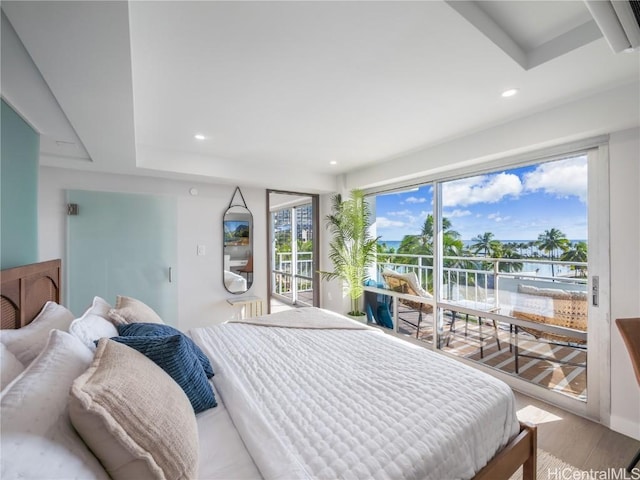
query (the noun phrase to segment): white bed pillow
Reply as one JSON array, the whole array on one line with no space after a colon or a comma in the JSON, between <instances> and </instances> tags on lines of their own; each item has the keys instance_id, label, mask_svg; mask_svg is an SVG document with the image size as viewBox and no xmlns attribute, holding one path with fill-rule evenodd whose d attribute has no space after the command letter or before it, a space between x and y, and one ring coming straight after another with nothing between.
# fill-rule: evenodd
<instances>
[{"instance_id":1,"label":"white bed pillow","mask_svg":"<svg viewBox=\"0 0 640 480\"><path fill-rule=\"evenodd\" d=\"M116 325L120 325L132 323L154 323L163 324L165 323L155 311L143 302L134 298L123 296L117 296L116 304L115 308L111 309L108 315L112 322Z\"/></svg>"},{"instance_id":2,"label":"white bed pillow","mask_svg":"<svg viewBox=\"0 0 640 480\"><path fill-rule=\"evenodd\" d=\"M4 390L5 387L23 371L25 367L7 348L4 344L0 343L0 390Z\"/></svg>"},{"instance_id":3,"label":"white bed pillow","mask_svg":"<svg viewBox=\"0 0 640 480\"><path fill-rule=\"evenodd\" d=\"M0 406L2 413L0 424L2 431L0 446L2 452L0 478L32 478L65 479L77 478L108 479L108 475L72 427L68 412L68 394L73 381L87 369L93 357L92 352L76 338L65 332L53 330L39 356L0 395Z\"/></svg>"},{"instance_id":4,"label":"white bed pillow","mask_svg":"<svg viewBox=\"0 0 640 480\"><path fill-rule=\"evenodd\" d=\"M126 345L107 339L99 341L91 367L73 383L69 404L71 420L76 429L104 466L113 479L160 478L183 480L198 478L198 460L199 448L197 424L191 403L181 388L165 371L144 355Z\"/></svg>"},{"instance_id":5,"label":"white bed pillow","mask_svg":"<svg viewBox=\"0 0 640 480\"><path fill-rule=\"evenodd\" d=\"M52 301L48 301L40 312L30 324L20 329L12 330L2 330L0 333L0 340L15 356L24 366L29 365L38 355L46 344L51 330L56 329L64 331L68 331L70 324L74 319L74 315L67 308Z\"/></svg>"},{"instance_id":6,"label":"white bed pillow","mask_svg":"<svg viewBox=\"0 0 640 480\"><path fill-rule=\"evenodd\" d=\"M119 335L117 329L109 318L108 314L112 307L108 302L100 297L96 296L93 300L92 304L81 317L74 320L69 327L69 332L84 343L94 352L96 348L94 341L104 337L109 338Z\"/></svg>"}]
</instances>

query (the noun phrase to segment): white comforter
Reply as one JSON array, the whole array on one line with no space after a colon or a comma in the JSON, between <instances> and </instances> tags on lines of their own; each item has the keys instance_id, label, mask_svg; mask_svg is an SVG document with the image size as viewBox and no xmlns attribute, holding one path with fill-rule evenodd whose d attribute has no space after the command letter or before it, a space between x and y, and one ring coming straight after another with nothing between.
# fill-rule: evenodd
<instances>
[{"instance_id":1,"label":"white comforter","mask_svg":"<svg viewBox=\"0 0 640 480\"><path fill-rule=\"evenodd\" d=\"M251 456L266 479L318 478L379 478L443 479L472 478L519 430L513 394L506 384L490 376L437 354L374 330L284 328L228 323L205 329L192 329L191 336L211 358L216 374L213 380ZM296 314L315 315L319 310L310 308Z\"/></svg>"},{"instance_id":2,"label":"white comforter","mask_svg":"<svg viewBox=\"0 0 640 480\"><path fill-rule=\"evenodd\" d=\"M239 293L247 291L247 284L245 278L237 274L227 270L224 270L224 282L227 290L232 293Z\"/></svg>"}]
</instances>

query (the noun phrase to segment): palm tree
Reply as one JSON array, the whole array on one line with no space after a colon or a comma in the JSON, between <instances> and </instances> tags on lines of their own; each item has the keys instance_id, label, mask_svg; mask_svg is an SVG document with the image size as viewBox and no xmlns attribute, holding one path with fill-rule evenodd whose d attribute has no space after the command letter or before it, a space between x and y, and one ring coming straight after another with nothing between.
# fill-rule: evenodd
<instances>
[{"instance_id":1,"label":"palm tree","mask_svg":"<svg viewBox=\"0 0 640 480\"><path fill-rule=\"evenodd\" d=\"M400 254L423 255L432 255L432 244L423 244L419 235L405 235L402 240L396 252ZM394 263L411 264L418 264L418 257L394 257Z\"/></svg>"},{"instance_id":2,"label":"palm tree","mask_svg":"<svg viewBox=\"0 0 640 480\"><path fill-rule=\"evenodd\" d=\"M577 262L584 263L588 261L587 242L578 242L569 249L562 253L560 259L566 261ZM578 275L581 277L586 277L587 273L582 266L572 266L571 269L573 270L577 270Z\"/></svg>"},{"instance_id":3,"label":"palm tree","mask_svg":"<svg viewBox=\"0 0 640 480\"><path fill-rule=\"evenodd\" d=\"M426 253L431 253L431 243L424 244L422 240L420 235L405 235L402 239L398 248L398 253L409 253L413 254Z\"/></svg>"},{"instance_id":4,"label":"palm tree","mask_svg":"<svg viewBox=\"0 0 640 480\"><path fill-rule=\"evenodd\" d=\"M501 262L499 265L499 271L508 272L517 272L522 271L523 267L523 263L519 262ZM502 254L500 258L511 259L520 259L523 257L512 249L507 248Z\"/></svg>"},{"instance_id":5,"label":"palm tree","mask_svg":"<svg viewBox=\"0 0 640 480\"><path fill-rule=\"evenodd\" d=\"M486 232L471 239L474 242L470 247L475 250L476 255L481 252L486 256L489 256L494 251L501 249L501 242L494 239L494 234L490 232Z\"/></svg>"},{"instance_id":6,"label":"palm tree","mask_svg":"<svg viewBox=\"0 0 640 480\"><path fill-rule=\"evenodd\" d=\"M424 245L429 244L433 242L434 234L434 219L432 214L428 214L422 227L420 235L422 244ZM459 239L460 237L459 232L452 230L452 223L447 217L443 217L442 222L443 237L448 237L454 239Z\"/></svg>"},{"instance_id":7,"label":"palm tree","mask_svg":"<svg viewBox=\"0 0 640 480\"><path fill-rule=\"evenodd\" d=\"M469 252L465 249L463 240L448 240L448 237L444 237L444 253L445 257L462 257L469 256ZM471 260L472 259L467 260L459 258L444 258L444 266L448 268L468 269L470 270L479 269L480 267L479 263Z\"/></svg>"},{"instance_id":8,"label":"palm tree","mask_svg":"<svg viewBox=\"0 0 640 480\"><path fill-rule=\"evenodd\" d=\"M520 255L523 256L525 255L524 250L526 250L528 247L528 243L526 242L520 242L522 243L518 243L518 250Z\"/></svg>"},{"instance_id":9,"label":"palm tree","mask_svg":"<svg viewBox=\"0 0 640 480\"><path fill-rule=\"evenodd\" d=\"M327 227L332 235L329 244L329 257L333 264L334 272L319 272L325 280L340 279L346 283L349 296L351 300L351 315L364 315L359 309L359 300L364 292L364 284L368 277L368 267L374 264L376 256L377 242L380 237L372 238L368 229L370 224L371 212L362 190L352 190L349 199L342 201L341 195L335 195L332 199L332 213L326 217Z\"/></svg>"},{"instance_id":10,"label":"palm tree","mask_svg":"<svg viewBox=\"0 0 640 480\"><path fill-rule=\"evenodd\" d=\"M398 253L404 253L418 255L433 255L434 225L433 214L428 214L418 235L406 235L404 236L398 249ZM442 221L443 235L444 237L443 241L446 255L446 246L454 241L459 239L460 235L458 232L451 229L452 225L448 218L443 217Z\"/></svg>"},{"instance_id":11,"label":"palm tree","mask_svg":"<svg viewBox=\"0 0 640 480\"><path fill-rule=\"evenodd\" d=\"M433 262L432 255L433 255L434 225L434 219L432 214L428 214L422 226L419 234L415 235L406 235L404 236L398 249L398 253L427 256L422 263L423 266L432 266ZM444 216L442 220L443 238L443 254L446 256L457 256L462 254L464 244L460 238L460 233L452 229L452 222ZM395 263L410 264L418 264L420 260L416 257L398 257ZM427 269L426 281L428 289L432 280L429 272Z\"/></svg>"},{"instance_id":12,"label":"palm tree","mask_svg":"<svg viewBox=\"0 0 640 480\"><path fill-rule=\"evenodd\" d=\"M565 236L565 234L556 228L552 228L551 230L547 230L538 236L537 244L541 250L549 254L549 258L552 260L556 259L558 250L566 251L570 242ZM552 270L552 277L555 276L554 264L551 264Z\"/></svg>"}]
</instances>

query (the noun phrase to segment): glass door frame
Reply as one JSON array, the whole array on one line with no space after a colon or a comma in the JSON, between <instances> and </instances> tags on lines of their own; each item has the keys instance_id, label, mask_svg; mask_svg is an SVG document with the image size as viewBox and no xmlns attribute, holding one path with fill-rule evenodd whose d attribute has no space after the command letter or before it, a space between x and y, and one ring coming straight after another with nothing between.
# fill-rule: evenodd
<instances>
[{"instance_id":1,"label":"glass door frame","mask_svg":"<svg viewBox=\"0 0 640 480\"><path fill-rule=\"evenodd\" d=\"M500 170L550 161L586 154L588 162L588 200L587 207L588 229L588 266L589 276L587 288L589 295L588 320L587 402L548 390L517 377L438 349L438 342L427 343L424 347L467 363L504 381L516 390L607 425L610 420L610 307L609 168L608 137L596 137L581 141L490 162L481 166L477 165L452 170L446 173L405 182L381 189L372 189L365 191L369 196L389 191L430 184L433 188L434 241L434 278L441 278L440 282L434 282L434 299L431 303L434 307L432 331L437 332L448 304L442 295L442 255L443 249L442 210L442 184L447 181ZM594 275L599 277L599 306L594 306L591 295ZM489 318L497 315L485 314Z\"/></svg>"},{"instance_id":2,"label":"glass door frame","mask_svg":"<svg viewBox=\"0 0 640 480\"><path fill-rule=\"evenodd\" d=\"M267 286L268 290L268 313L271 313L271 300L273 292L274 282L274 269L275 269L273 252L274 244L274 230L273 219L271 213L271 205L270 196L272 193L285 195L309 197L312 207L312 265L313 303L314 307L320 307L320 294L319 257L320 253L319 244L319 195L300 192L287 191L268 189L266 192L266 204L268 228L267 248L268 270ZM295 264L291 274L293 284L296 284L298 276L297 267ZM296 251L294 243L292 245L292 255Z\"/></svg>"},{"instance_id":3,"label":"glass door frame","mask_svg":"<svg viewBox=\"0 0 640 480\"><path fill-rule=\"evenodd\" d=\"M609 165L607 144L595 147L583 149L552 157L535 157L526 162L503 162L502 168L515 167L521 165L551 161L575 155L586 154L588 163L588 200L587 207L588 229L588 266L589 276L587 292L592 292L594 276L599 278L599 304L595 307L590 294L588 304L587 397L586 402L575 399L533 384L525 380L465 359L461 359L499 378L516 390L538 398L599 422L608 422L610 414L610 318L609 233ZM434 298L438 299L432 326L436 332L447 303L441 299L443 237L442 226L442 183L453 178L432 180L434 191L434 227L436 231L434 242L434 268L441 282L434 282ZM444 352L439 352L459 360L460 357ZM435 350L438 342L430 346ZM491 318L492 314L485 314L486 318ZM462 179L467 174L456 176Z\"/></svg>"}]
</instances>

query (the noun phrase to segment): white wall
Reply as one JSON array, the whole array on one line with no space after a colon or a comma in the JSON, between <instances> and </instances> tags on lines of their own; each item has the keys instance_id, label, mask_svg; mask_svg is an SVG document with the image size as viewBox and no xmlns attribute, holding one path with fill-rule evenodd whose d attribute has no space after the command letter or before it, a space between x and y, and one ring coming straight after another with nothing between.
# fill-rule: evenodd
<instances>
[{"instance_id":1,"label":"white wall","mask_svg":"<svg viewBox=\"0 0 640 480\"><path fill-rule=\"evenodd\" d=\"M640 388L636 381L627 351L614 322L615 318L640 317L640 129L633 129L612 134L610 138L610 174L611 286L611 428L640 440Z\"/></svg>"},{"instance_id":2,"label":"white wall","mask_svg":"<svg viewBox=\"0 0 640 480\"><path fill-rule=\"evenodd\" d=\"M72 189L166 195L177 196L178 232L178 327L182 330L224 322L237 314L238 307L232 308L225 299L236 297L225 290L222 280L223 259L222 230L222 220L236 186L206 184L160 179L148 177L101 174L49 167L41 167L39 174L39 257L41 261L62 257L64 269L66 244L66 212L65 189ZM253 214L254 230L254 272L253 284L247 294L259 296L266 300L267 289L266 228L266 190L240 186L248 206ZM206 256L197 256L197 245L206 245ZM198 196L191 196L188 190L195 186L198 191ZM112 302L116 299L106 299ZM83 312L73 312L78 315Z\"/></svg>"}]
</instances>

